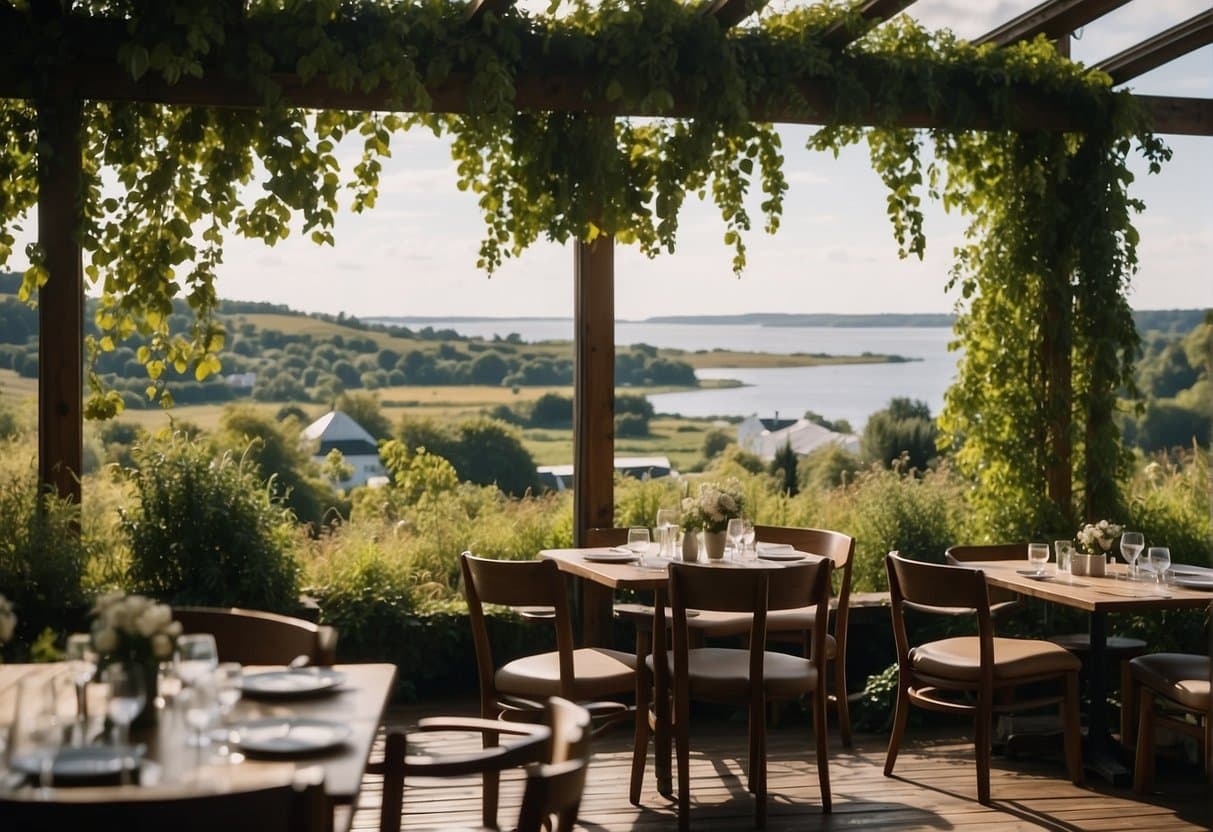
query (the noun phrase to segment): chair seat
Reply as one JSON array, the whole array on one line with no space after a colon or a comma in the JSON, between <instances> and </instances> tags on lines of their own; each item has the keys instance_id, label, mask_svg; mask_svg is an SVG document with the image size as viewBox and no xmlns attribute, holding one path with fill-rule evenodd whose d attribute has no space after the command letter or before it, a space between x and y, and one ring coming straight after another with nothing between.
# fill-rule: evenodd
<instances>
[{"instance_id":1,"label":"chair seat","mask_svg":"<svg viewBox=\"0 0 1213 832\"><path fill-rule=\"evenodd\" d=\"M716 637L728 637L746 634L750 630L753 614L706 611L700 611L698 615L688 618L688 628L701 631L707 636ZM801 607L789 609L769 611L767 615L767 633L811 630L815 624L816 611L814 607Z\"/></svg>"},{"instance_id":2,"label":"chair seat","mask_svg":"<svg viewBox=\"0 0 1213 832\"><path fill-rule=\"evenodd\" d=\"M748 677L750 656L748 650L725 648L699 648L688 651L688 677L692 697L736 699L744 697L749 689ZM817 671L810 661L801 657L773 651L764 651L764 673L765 691L772 697L790 698L814 691L817 683ZM674 674L674 660L671 654L667 660L670 676ZM653 667L652 657L647 657L646 662L651 671Z\"/></svg>"},{"instance_id":3,"label":"chair seat","mask_svg":"<svg viewBox=\"0 0 1213 832\"><path fill-rule=\"evenodd\" d=\"M636 659L634 654L603 648L581 648L573 651L574 675L572 697L581 700L617 694L634 692ZM519 658L502 666L495 674L496 687L501 694L525 697L545 697L562 695L560 683L559 654L556 651Z\"/></svg>"},{"instance_id":4,"label":"chair seat","mask_svg":"<svg viewBox=\"0 0 1213 832\"><path fill-rule=\"evenodd\" d=\"M1147 650L1147 643L1143 640L1129 637L1117 636L1109 636L1106 640L1106 653L1113 658L1120 658L1139 655ZM1073 652L1090 652L1090 636L1086 633L1073 633L1050 637L1049 641Z\"/></svg>"},{"instance_id":5,"label":"chair seat","mask_svg":"<svg viewBox=\"0 0 1213 832\"><path fill-rule=\"evenodd\" d=\"M1139 657L1131 660L1130 665L1134 677L1137 681L1185 707L1197 711L1208 711L1210 707L1210 659L1205 656L1190 654L1159 653Z\"/></svg>"},{"instance_id":6,"label":"chair seat","mask_svg":"<svg viewBox=\"0 0 1213 832\"><path fill-rule=\"evenodd\" d=\"M995 681L1079 671L1081 663L1073 654L1058 645L1045 641L994 637L992 641L994 657L993 677ZM922 674L951 680L976 683L980 680L979 641L978 637L957 637L927 643L910 649L909 657L914 669Z\"/></svg>"}]
</instances>

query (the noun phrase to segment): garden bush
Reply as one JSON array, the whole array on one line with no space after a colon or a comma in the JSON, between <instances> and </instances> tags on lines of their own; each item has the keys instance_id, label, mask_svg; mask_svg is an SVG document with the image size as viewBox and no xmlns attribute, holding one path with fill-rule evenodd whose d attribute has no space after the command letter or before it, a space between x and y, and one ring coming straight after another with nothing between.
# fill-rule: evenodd
<instances>
[{"instance_id":1,"label":"garden bush","mask_svg":"<svg viewBox=\"0 0 1213 832\"><path fill-rule=\"evenodd\" d=\"M297 526L293 515L246 458L226 453L216 458L205 446L177 434L140 445L135 451L138 467L127 472L134 490L133 502L120 510L120 526L131 549L129 588L169 603L217 606L239 606L290 613L298 608L298 568L292 552Z\"/></svg>"}]
</instances>

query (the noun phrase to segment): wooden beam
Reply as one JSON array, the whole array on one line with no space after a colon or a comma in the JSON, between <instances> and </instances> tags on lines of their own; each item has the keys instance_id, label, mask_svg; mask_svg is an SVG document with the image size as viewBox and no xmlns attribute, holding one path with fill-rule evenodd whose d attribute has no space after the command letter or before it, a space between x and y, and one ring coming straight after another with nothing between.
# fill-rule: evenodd
<instances>
[{"instance_id":1,"label":"wooden beam","mask_svg":"<svg viewBox=\"0 0 1213 832\"><path fill-rule=\"evenodd\" d=\"M738 25L746 18L756 13L767 5L767 0L712 0L703 7L703 14L714 17L723 29L728 29Z\"/></svg>"},{"instance_id":2,"label":"wooden beam","mask_svg":"<svg viewBox=\"0 0 1213 832\"><path fill-rule=\"evenodd\" d=\"M1132 97L1141 104L1150 115L1154 131L1159 134L1213 136L1213 99L1138 95Z\"/></svg>"},{"instance_id":3,"label":"wooden beam","mask_svg":"<svg viewBox=\"0 0 1213 832\"><path fill-rule=\"evenodd\" d=\"M1004 46L1017 42L1034 38L1039 34L1044 34L1051 39L1057 40L1066 35L1126 4L1130 0L1048 0L1010 21L973 40L974 44L992 43L998 46Z\"/></svg>"},{"instance_id":4,"label":"wooden beam","mask_svg":"<svg viewBox=\"0 0 1213 832\"><path fill-rule=\"evenodd\" d=\"M489 11L499 17L514 5L515 0L470 0L465 11L465 18L468 23L473 23L482 19Z\"/></svg>"},{"instance_id":5,"label":"wooden beam","mask_svg":"<svg viewBox=\"0 0 1213 832\"><path fill-rule=\"evenodd\" d=\"M838 50L857 40L880 23L891 18L912 4L917 0L866 0L856 9L865 24L857 30L849 29L844 22L836 23L826 29L823 35L823 43L831 48Z\"/></svg>"},{"instance_id":6,"label":"wooden beam","mask_svg":"<svg viewBox=\"0 0 1213 832\"><path fill-rule=\"evenodd\" d=\"M81 247L76 235L80 224L82 192L81 101L70 99L43 99L38 102L39 159L38 240L49 276L38 296L39 328L39 349L38 402L39 480L42 486L58 496L79 502L82 465L83 312L84 294Z\"/></svg>"},{"instance_id":7,"label":"wooden beam","mask_svg":"<svg viewBox=\"0 0 1213 832\"><path fill-rule=\"evenodd\" d=\"M591 243L576 242L574 246L575 366L574 393L574 545L584 545L583 538L586 528L613 526L614 396L615 349L614 325L614 245L611 237L600 237Z\"/></svg>"},{"instance_id":8,"label":"wooden beam","mask_svg":"<svg viewBox=\"0 0 1213 832\"><path fill-rule=\"evenodd\" d=\"M1095 67L1108 73L1116 84L1121 84L1198 49L1213 43L1213 7L1199 14L1096 64Z\"/></svg>"}]
</instances>

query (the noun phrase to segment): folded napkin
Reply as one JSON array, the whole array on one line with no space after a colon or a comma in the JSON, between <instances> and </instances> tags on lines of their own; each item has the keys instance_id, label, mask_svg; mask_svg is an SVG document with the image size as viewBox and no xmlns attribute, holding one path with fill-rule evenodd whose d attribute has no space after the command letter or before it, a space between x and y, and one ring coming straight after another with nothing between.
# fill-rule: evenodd
<instances>
[{"instance_id":1,"label":"folded napkin","mask_svg":"<svg viewBox=\"0 0 1213 832\"><path fill-rule=\"evenodd\" d=\"M756 543L757 551L761 552L766 551L793 551L796 549L793 545L785 543L760 542Z\"/></svg>"}]
</instances>

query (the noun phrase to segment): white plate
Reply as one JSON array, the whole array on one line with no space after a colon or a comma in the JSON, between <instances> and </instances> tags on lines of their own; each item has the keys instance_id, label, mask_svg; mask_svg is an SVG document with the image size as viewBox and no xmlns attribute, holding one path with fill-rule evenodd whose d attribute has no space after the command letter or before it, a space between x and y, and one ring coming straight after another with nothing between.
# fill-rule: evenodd
<instances>
[{"instance_id":1,"label":"white plate","mask_svg":"<svg viewBox=\"0 0 1213 832\"><path fill-rule=\"evenodd\" d=\"M274 755L303 755L332 749L341 745L352 735L348 725L325 720L298 718L267 718L243 723L233 727L231 735L235 744L239 749L248 753Z\"/></svg>"},{"instance_id":2,"label":"white plate","mask_svg":"<svg viewBox=\"0 0 1213 832\"><path fill-rule=\"evenodd\" d=\"M40 776L42 763L48 754L53 755L52 777L57 780L83 781L116 777L124 770L137 770L145 749L141 746L85 746L81 747L67 747L56 750L48 749L36 749L26 753L13 756L9 765L13 770L31 776Z\"/></svg>"},{"instance_id":3,"label":"white plate","mask_svg":"<svg viewBox=\"0 0 1213 832\"><path fill-rule=\"evenodd\" d=\"M625 552L609 551L611 552L586 554L584 557L585 561L603 563L624 563L633 562L639 560L639 555L631 552Z\"/></svg>"},{"instance_id":4,"label":"white plate","mask_svg":"<svg viewBox=\"0 0 1213 832\"><path fill-rule=\"evenodd\" d=\"M252 698L275 698L298 697L331 692L345 681L345 674L325 668L299 668L279 671L269 671L253 673L243 676L241 684L243 694Z\"/></svg>"},{"instance_id":5,"label":"white plate","mask_svg":"<svg viewBox=\"0 0 1213 832\"><path fill-rule=\"evenodd\" d=\"M759 553L787 551L795 551L794 547L790 544L783 543L759 542L756 545L756 549Z\"/></svg>"},{"instance_id":6,"label":"white plate","mask_svg":"<svg viewBox=\"0 0 1213 832\"><path fill-rule=\"evenodd\" d=\"M1170 567L1170 571L1176 576L1195 577L1203 579L1213 579L1213 569L1199 566L1182 564L1174 564Z\"/></svg>"},{"instance_id":7,"label":"white plate","mask_svg":"<svg viewBox=\"0 0 1213 832\"><path fill-rule=\"evenodd\" d=\"M1213 576L1189 576L1177 575L1174 579L1175 585L1191 589L1196 589L1213 590Z\"/></svg>"},{"instance_id":8,"label":"white plate","mask_svg":"<svg viewBox=\"0 0 1213 832\"><path fill-rule=\"evenodd\" d=\"M757 556L759 559L771 561L800 561L806 559L807 556L803 553L790 548L785 549L759 550Z\"/></svg>"}]
</instances>

